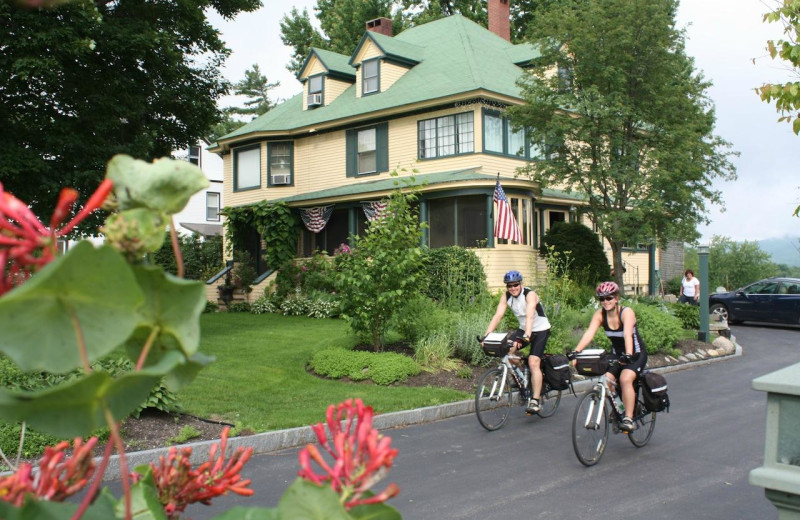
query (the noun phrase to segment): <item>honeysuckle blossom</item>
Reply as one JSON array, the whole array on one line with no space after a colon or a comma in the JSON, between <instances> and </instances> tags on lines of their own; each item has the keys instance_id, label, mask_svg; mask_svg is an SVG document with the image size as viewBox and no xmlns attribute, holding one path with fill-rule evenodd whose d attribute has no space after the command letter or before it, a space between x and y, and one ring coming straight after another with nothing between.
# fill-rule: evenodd
<instances>
[{"instance_id":1,"label":"honeysuckle blossom","mask_svg":"<svg viewBox=\"0 0 800 520\"><path fill-rule=\"evenodd\" d=\"M69 214L78 197L78 192L70 188L62 189L48 229L36 216L25 203L3 189L0 182L0 270L0 295L27 280L32 274L55 258L57 239L66 235L93 211L100 207L113 187L112 182L106 178L79 212L63 227L59 228Z\"/></svg>"},{"instance_id":2,"label":"honeysuckle blossom","mask_svg":"<svg viewBox=\"0 0 800 520\"><path fill-rule=\"evenodd\" d=\"M332 489L340 495L342 503L348 510L359 505L380 503L398 494L399 489L394 482L381 492L367 498L361 498L369 489L384 477L393 463L398 450L390 448L391 438L379 434L378 430L372 427L373 413L372 407L365 406L360 399L348 399L337 406L331 405L327 408L326 421L330 439L326 435L325 426L322 422L312 426L320 445L333 459L331 465L327 462L315 445L309 444L299 453L300 477L317 484L329 482ZM312 460L323 472L317 473L312 467Z\"/></svg>"},{"instance_id":3,"label":"honeysuckle blossom","mask_svg":"<svg viewBox=\"0 0 800 520\"><path fill-rule=\"evenodd\" d=\"M72 455L67 456L65 452L70 445L66 440L53 447L47 447L39 464L39 471L34 473L31 463L23 463L13 474L0 478L0 499L20 508L27 497L32 496L42 500L61 502L84 488L88 483L95 471L95 465L92 455L92 451L98 440L94 437L84 443L79 437L74 440Z\"/></svg>"},{"instance_id":4,"label":"honeysuckle blossom","mask_svg":"<svg viewBox=\"0 0 800 520\"><path fill-rule=\"evenodd\" d=\"M230 491L242 496L252 496L253 490L248 488L251 481L242 479L240 473L243 467L252 455L253 447L238 447L226 462L225 457L229 429L227 426L222 433L220 443L211 445L208 461L193 469L190 461L192 447L184 447L179 450L174 447L170 448L168 455L159 457L159 464L151 464L152 471L160 502L164 507L164 511L169 519L177 519L188 505L198 502L209 505L212 499ZM133 478L139 478L136 473Z\"/></svg>"}]
</instances>

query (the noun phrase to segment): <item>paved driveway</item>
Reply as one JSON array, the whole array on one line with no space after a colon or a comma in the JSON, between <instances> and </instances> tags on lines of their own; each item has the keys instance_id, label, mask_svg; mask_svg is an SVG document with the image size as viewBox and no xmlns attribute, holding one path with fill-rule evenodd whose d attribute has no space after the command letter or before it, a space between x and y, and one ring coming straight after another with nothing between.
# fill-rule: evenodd
<instances>
[{"instance_id":1,"label":"paved driveway","mask_svg":"<svg viewBox=\"0 0 800 520\"><path fill-rule=\"evenodd\" d=\"M605 455L598 465L587 469L576 460L571 445L571 420L577 398L567 397L554 417L544 420L524 416L522 409L514 410L507 426L496 432L485 432L471 414L414 427L387 429L399 454L387 480L399 483L403 491L390 502L408 519L497 519L599 520L619 518L761 520L778 519L775 507L764 497L763 490L747 484L749 470L761 465L763 457L766 394L750 389L751 379L800 361L800 330L790 327L734 327L733 334L744 348L742 356L704 366L668 373L672 413L659 415L654 437L646 447L637 450L624 436L611 434ZM219 498L213 507L194 506L186 513L197 520L208 519L234 505L273 507L298 471L296 449L256 456L247 467L246 476L253 479L254 498Z\"/></svg>"}]
</instances>

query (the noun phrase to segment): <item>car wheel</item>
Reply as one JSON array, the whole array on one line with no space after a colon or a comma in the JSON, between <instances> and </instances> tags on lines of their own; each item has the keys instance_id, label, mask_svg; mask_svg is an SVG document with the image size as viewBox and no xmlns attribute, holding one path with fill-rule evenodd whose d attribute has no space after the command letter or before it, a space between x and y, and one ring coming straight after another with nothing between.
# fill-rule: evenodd
<instances>
[{"instance_id":1,"label":"car wheel","mask_svg":"<svg viewBox=\"0 0 800 520\"><path fill-rule=\"evenodd\" d=\"M729 316L727 307L724 304L716 303L711 305L709 309L709 313L716 318L721 321L723 320L727 322Z\"/></svg>"}]
</instances>

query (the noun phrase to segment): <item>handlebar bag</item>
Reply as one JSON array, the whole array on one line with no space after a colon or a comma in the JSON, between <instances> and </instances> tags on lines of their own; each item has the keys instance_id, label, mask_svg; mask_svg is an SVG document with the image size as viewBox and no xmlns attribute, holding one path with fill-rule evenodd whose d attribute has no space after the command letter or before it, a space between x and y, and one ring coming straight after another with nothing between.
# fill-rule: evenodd
<instances>
[{"instance_id":1,"label":"handlebar bag","mask_svg":"<svg viewBox=\"0 0 800 520\"><path fill-rule=\"evenodd\" d=\"M554 355L550 356L546 356L543 362L545 378L551 389L556 390L565 390L569 388L571 380L570 362L566 356L562 355Z\"/></svg>"},{"instance_id":2,"label":"handlebar bag","mask_svg":"<svg viewBox=\"0 0 800 520\"><path fill-rule=\"evenodd\" d=\"M510 339L511 333L499 333L495 332L487 335L483 341L483 349L486 354L493 357L502 357L509 353L512 342Z\"/></svg>"},{"instance_id":3,"label":"handlebar bag","mask_svg":"<svg viewBox=\"0 0 800 520\"><path fill-rule=\"evenodd\" d=\"M602 349L586 349L577 354L577 358L576 369L578 374L586 376L599 376L605 374L608 370L609 366L608 357L608 353Z\"/></svg>"},{"instance_id":4,"label":"handlebar bag","mask_svg":"<svg viewBox=\"0 0 800 520\"><path fill-rule=\"evenodd\" d=\"M670 403L667 391L668 387L666 380L661 374L648 371L641 376L642 382L642 399L648 412L660 412L669 409Z\"/></svg>"}]
</instances>

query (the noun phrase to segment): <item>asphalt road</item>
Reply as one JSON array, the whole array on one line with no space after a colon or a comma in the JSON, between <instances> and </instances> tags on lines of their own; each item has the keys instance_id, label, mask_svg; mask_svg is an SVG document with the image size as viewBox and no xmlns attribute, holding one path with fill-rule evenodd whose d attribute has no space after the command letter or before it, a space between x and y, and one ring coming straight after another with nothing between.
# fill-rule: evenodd
<instances>
[{"instance_id":1,"label":"asphalt road","mask_svg":"<svg viewBox=\"0 0 800 520\"><path fill-rule=\"evenodd\" d=\"M754 378L800 361L800 327L738 326L732 330L744 353L740 357L666 374L670 387L671 413L659 414L653 438L645 448L636 449L623 434L611 435L602 461L588 469L575 458L571 443L571 420L577 399L565 396L557 413L549 419L527 418L521 407L513 410L507 425L495 432L485 432L472 414L418 426L385 430L400 451L386 482L396 482L403 491L389 502L401 512L404 519L480 519L616 520L620 518L760 520L777 520L777 510L764 496L763 490L748 484L748 473L763 463L766 394L752 390L750 384ZM254 497L222 497L211 506L193 506L185 513L196 520L210 519L234 505L274 507L298 471L297 450L286 450L278 453L259 455L249 462L244 475L253 480Z\"/></svg>"}]
</instances>

